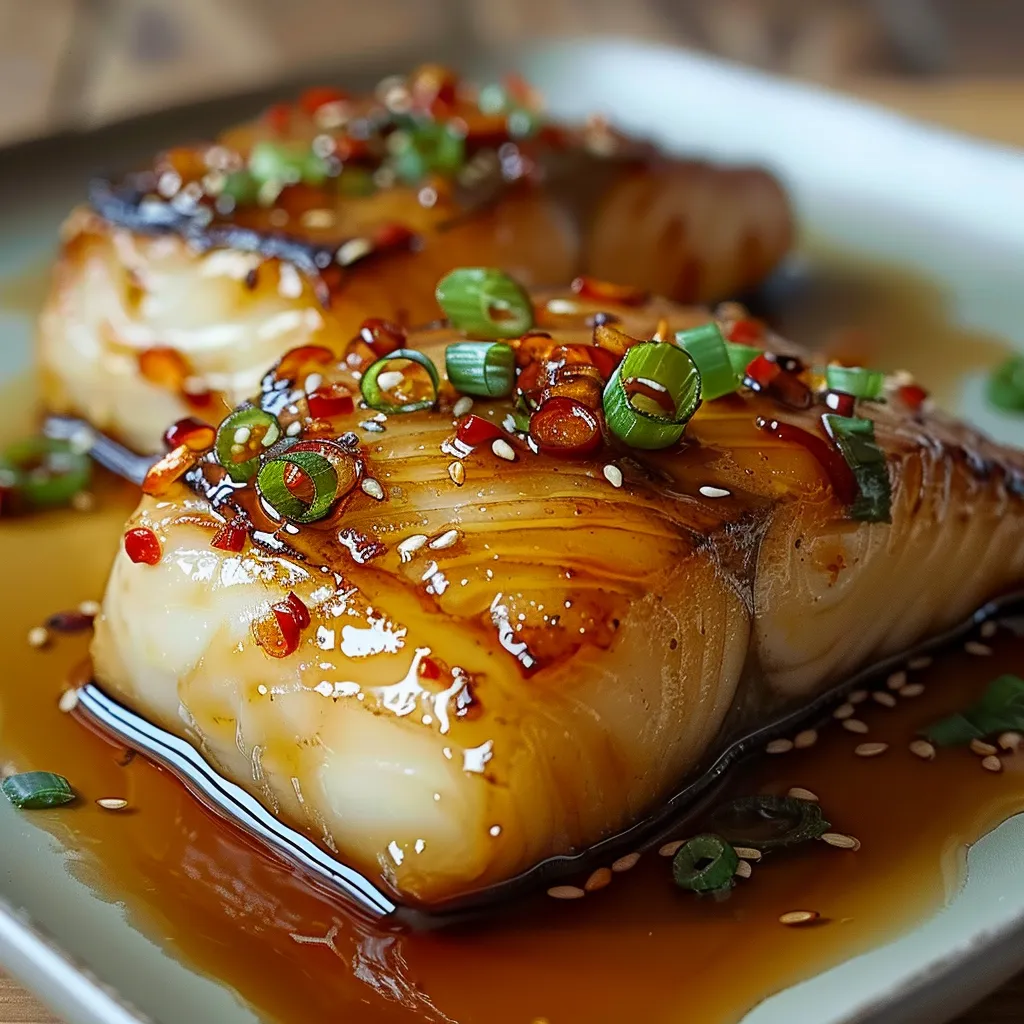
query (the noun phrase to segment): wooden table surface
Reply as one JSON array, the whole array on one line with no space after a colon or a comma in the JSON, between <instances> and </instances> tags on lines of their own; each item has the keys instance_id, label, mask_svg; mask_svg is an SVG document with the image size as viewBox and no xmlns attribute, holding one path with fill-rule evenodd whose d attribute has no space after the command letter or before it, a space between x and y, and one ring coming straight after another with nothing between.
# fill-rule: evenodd
<instances>
[{"instance_id":1,"label":"wooden table surface","mask_svg":"<svg viewBox=\"0 0 1024 1024\"><path fill-rule=\"evenodd\" d=\"M1024 147L1024 120L1020 113L1024 106L1024 79L948 80L937 83L922 84L903 79L891 80L874 78L849 82L843 86L848 91L907 113L960 130L1006 143ZM1024 1021L1024 971L960 1019L956 1024L1019 1024ZM39 1003L9 978L0 975L0 1024L60 1024Z\"/></svg>"}]
</instances>

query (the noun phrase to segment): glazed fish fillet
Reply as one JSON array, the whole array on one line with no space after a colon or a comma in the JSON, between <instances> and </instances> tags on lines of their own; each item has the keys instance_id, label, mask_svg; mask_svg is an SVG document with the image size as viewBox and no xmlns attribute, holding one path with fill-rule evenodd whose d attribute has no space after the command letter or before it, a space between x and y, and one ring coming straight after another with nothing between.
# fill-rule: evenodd
<instances>
[{"instance_id":1,"label":"glazed fish fillet","mask_svg":"<svg viewBox=\"0 0 1024 1024\"><path fill-rule=\"evenodd\" d=\"M303 443L338 437L349 458L350 488L323 519L304 525L282 518L250 483L232 483L211 456L169 457L129 522L97 623L93 651L97 681L112 695L193 744L273 811L406 900L432 907L508 878L551 855L578 850L649 814L734 731L804 702L859 667L909 648L1024 580L1024 458L929 410L920 389L902 378L887 378L878 400L856 402L856 420L872 424L875 477L850 477L871 460L848 460L823 426L824 402L819 376L783 341L729 307L719 312L721 331L772 352L746 368L746 386L699 405L679 443L656 451L627 446L605 432L595 448L561 457L515 428L512 397L452 412L457 393L442 379L438 408L397 415L357 407L326 422L308 416L300 357L290 358L264 380L263 405L277 408L283 433ZM628 305L566 293L534 294L535 332L514 340L521 398L547 403L572 391L585 406L590 371L603 379L618 360L596 353L707 324L711 314L657 300ZM445 347L466 337L449 327L410 333L405 344L445 366ZM359 393L348 369L318 363L316 387L327 377Z\"/></svg>"},{"instance_id":2,"label":"glazed fish fillet","mask_svg":"<svg viewBox=\"0 0 1024 1024\"><path fill-rule=\"evenodd\" d=\"M340 349L369 314L409 326L434 317L433 284L451 268L468 263L502 267L529 284L561 284L580 274L625 281L690 302L732 297L758 285L788 251L793 233L789 204L778 182L765 171L673 159L596 121L578 130L543 121L535 95L521 83L504 90L478 89L430 66L402 79L387 80L373 97L347 97L333 90L312 90L293 105L273 107L259 121L229 130L217 142L160 153L151 167L120 181L94 181L89 202L69 217L38 335L45 400L52 411L79 414L139 451L158 451L166 424L189 413L213 423L255 391L266 368L291 347L312 342Z\"/></svg>"}]
</instances>

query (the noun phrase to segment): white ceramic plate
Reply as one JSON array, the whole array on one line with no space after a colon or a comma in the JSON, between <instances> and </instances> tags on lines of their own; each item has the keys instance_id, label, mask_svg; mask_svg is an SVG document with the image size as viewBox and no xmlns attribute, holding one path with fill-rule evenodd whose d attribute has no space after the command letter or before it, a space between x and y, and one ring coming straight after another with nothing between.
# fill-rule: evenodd
<instances>
[{"instance_id":1,"label":"white ceramic plate","mask_svg":"<svg viewBox=\"0 0 1024 1024\"><path fill-rule=\"evenodd\" d=\"M610 41L553 47L524 54L521 69L544 90L555 113L579 118L600 109L621 125L658 138L670 148L766 162L780 172L794 196L802 221L827 243L921 271L945 287L958 320L1008 338L1024 351L1024 292L1019 281L1024 259L1024 155L933 130L852 100L667 49ZM230 990L191 971L127 924L120 907L102 902L68 874L58 842L0 803L0 961L74 1024L127 1024L147 1017L164 1024L204 1021L233 1024L256 1021ZM1003 825L971 849L967 884L946 909L910 934L765 1000L747 1016L745 1024L946 1021L1024 966L1024 816ZM218 104L183 118L169 115L63 144L46 143L0 158L0 279L38 266L53 245L59 217L81 193L85 177L93 168L150 152L174 134L195 136L249 108ZM984 408L980 375L963 380L957 409L1003 440L1024 443L1022 424ZM0 310L0 378L22 370L29 362L31 326L24 317Z\"/></svg>"}]
</instances>

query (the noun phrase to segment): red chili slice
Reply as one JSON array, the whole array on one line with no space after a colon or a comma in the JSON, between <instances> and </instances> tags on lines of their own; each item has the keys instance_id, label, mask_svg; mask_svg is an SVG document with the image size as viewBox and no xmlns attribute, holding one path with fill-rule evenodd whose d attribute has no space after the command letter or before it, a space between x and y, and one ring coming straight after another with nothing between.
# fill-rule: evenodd
<instances>
[{"instance_id":1,"label":"red chili slice","mask_svg":"<svg viewBox=\"0 0 1024 1024\"><path fill-rule=\"evenodd\" d=\"M307 115L312 116L322 107L328 104L341 102L349 98L348 94L341 90L330 86L315 86L309 88L302 93L298 101L298 105Z\"/></svg>"},{"instance_id":2,"label":"red chili slice","mask_svg":"<svg viewBox=\"0 0 1024 1024\"><path fill-rule=\"evenodd\" d=\"M844 392L832 390L827 393L825 397L825 403L828 407L839 415L849 417L854 415L856 402L855 396L849 394Z\"/></svg>"},{"instance_id":3,"label":"red chili slice","mask_svg":"<svg viewBox=\"0 0 1024 1024\"><path fill-rule=\"evenodd\" d=\"M159 539L151 529L143 527L129 529L125 534L123 541L126 553L133 563L139 564L156 565L161 560L162 550Z\"/></svg>"},{"instance_id":4,"label":"red chili slice","mask_svg":"<svg viewBox=\"0 0 1024 1024\"><path fill-rule=\"evenodd\" d=\"M371 233L371 240L376 250L394 249L411 247L417 236L415 232L406 225L396 222L382 225Z\"/></svg>"},{"instance_id":5,"label":"red chili slice","mask_svg":"<svg viewBox=\"0 0 1024 1024\"><path fill-rule=\"evenodd\" d=\"M473 447L483 444L488 444L498 439L506 438L505 432L495 424L475 414L469 414L460 421L456 430L456 438L464 444Z\"/></svg>"},{"instance_id":6,"label":"red chili slice","mask_svg":"<svg viewBox=\"0 0 1024 1024\"><path fill-rule=\"evenodd\" d=\"M335 362L336 358L332 350L323 346L311 345L304 345L291 349L280 358L274 369L274 375L279 380L300 381L308 373L315 368L328 366Z\"/></svg>"},{"instance_id":7,"label":"red chili slice","mask_svg":"<svg viewBox=\"0 0 1024 1024\"><path fill-rule=\"evenodd\" d=\"M425 657L419 662L418 675L424 679L435 680L441 678L441 671L435 660L429 657Z\"/></svg>"},{"instance_id":8,"label":"red chili slice","mask_svg":"<svg viewBox=\"0 0 1024 1024\"><path fill-rule=\"evenodd\" d=\"M763 339L764 335L764 327L759 321L752 319L741 319L732 324L728 330L727 337L729 341L740 344L753 344Z\"/></svg>"},{"instance_id":9,"label":"red chili slice","mask_svg":"<svg viewBox=\"0 0 1024 1024\"><path fill-rule=\"evenodd\" d=\"M304 629L310 625L311 619L308 608L294 592L290 592L281 606L286 607L295 618L299 625L300 629Z\"/></svg>"},{"instance_id":10,"label":"red chili slice","mask_svg":"<svg viewBox=\"0 0 1024 1024\"><path fill-rule=\"evenodd\" d=\"M406 345L406 332L399 326L387 320L378 318L367 318L360 327L359 336L362 341L371 348L377 358L381 358Z\"/></svg>"},{"instance_id":11,"label":"red chili slice","mask_svg":"<svg viewBox=\"0 0 1024 1024\"><path fill-rule=\"evenodd\" d=\"M211 542L212 546L218 549L238 553L243 549L248 533L247 529L236 521L232 521L221 526L215 534Z\"/></svg>"},{"instance_id":12,"label":"red chili slice","mask_svg":"<svg viewBox=\"0 0 1024 1024\"><path fill-rule=\"evenodd\" d=\"M354 399L348 388L341 384L335 383L318 388L307 395L307 403L311 416L320 419L329 419L333 417L347 415L354 411Z\"/></svg>"},{"instance_id":13,"label":"red chili slice","mask_svg":"<svg viewBox=\"0 0 1024 1024\"><path fill-rule=\"evenodd\" d=\"M910 384L899 387L897 391L898 398L909 408L915 412L919 411L930 394L923 388L916 384Z\"/></svg>"},{"instance_id":14,"label":"red chili slice","mask_svg":"<svg viewBox=\"0 0 1024 1024\"><path fill-rule=\"evenodd\" d=\"M755 385L755 390L762 391L766 390L779 375L782 371L778 364L767 354L763 353L753 359L748 365L745 372L745 380Z\"/></svg>"},{"instance_id":15,"label":"red chili slice","mask_svg":"<svg viewBox=\"0 0 1024 1024\"><path fill-rule=\"evenodd\" d=\"M641 305L649 299L649 291L630 286L616 284L586 276L581 276L574 279L571 285L571 290L582 298L600 301L606 301L616 304L628 306L636 306Z\"/></svg>"},{"instance_id":16,"label":"red chili slice","mask_svg":"<svg viewBox=\"0 0 1024 1024\"><path fill-rule=\"evenodd\" d=\"M142 483L142 492L148 495L157 496L165 494L180 477L199 461L199 453L184 443L167 454L150 467Z\"/></svg>"},{"instance_id":17,"label":"red chili slice","mask_svg":"<svg viewBox=\"0 0 1024 1024\"><path fill-rule=\"evenodd\" d=\"M212 426L192 417L188 417L180 420L170 426L164 434L164 441L169 450L185 445L195 452L205 452L213 446L215 440L216 432Z\"/></svg>"},{"instance_id":18,"label":"red chili slice","mask_svg":"<svg viewBox=\"0 0 1024 1024\"><path fill-rule=\"evenodd\" d=\"M283 103L278 103L268 107L263 116L264 120L276 134L286 134L291 126L292 109L290 105Z\"/></svg>"},{"instance_id":19,"label":"red chili slice","mask_svg":"<svg viewBox=\"0 0 1024 1024\"><path fill-rule=\"evenodd\" d=\"M568 397L555 397L547 400L532 416L530 422L530 435L541 451L547 454L568 457L579 457L593 452L600 444L602 439L599 421L594 413L580 402Z\"/></svg>"}]
</instances>

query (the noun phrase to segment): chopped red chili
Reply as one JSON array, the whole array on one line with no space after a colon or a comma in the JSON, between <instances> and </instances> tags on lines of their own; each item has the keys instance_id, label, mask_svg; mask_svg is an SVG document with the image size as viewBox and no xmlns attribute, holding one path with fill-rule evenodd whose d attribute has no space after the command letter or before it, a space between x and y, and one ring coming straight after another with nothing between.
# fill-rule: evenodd
<instances>
[{"instance_id":1,"label":"chopped red chili","mask_svg":"<svg viewBox=\"0 0 1024 1024\"><path fill-rule=\"evenodd\" d=\"M411 247L417 236L408 226L395 222L382 225L372 232L371 239L375 249L379 250Z\"/></svg>"},{"instance_id":2,"label":"chopped red chili","mask_svg":"<svg viewBox=\"0 0 1024 1024\"><path fill-rule=\"evenodd\" d=\"M582 403L572 398L564 397L553 397L544 402L532 416L530 422L530 435L542 453L567 457L578 457L591 453L600 445L602 438L599 421L596 415Z\"/></svg>"},{"instance_id":3,"label":"chopped red chili","mask_svg":"<svg viewBox=\"0 0 1024 1024\"><path fill-rule=\"evenodd\" d=\"M292 349L285 353L279 360L274 369L274 376L279 380L288 380L296 382L301 382L305 375L317 368L328 366L335 362L336 358L332 350L324 346L312 345L303 345Z\"/></svg>"},{"instance_id":4,"label":"chopped red chili","mask_svg":"<svg viewBox=\"0 0 1024 1024\"><path fill-rule=\"evenodd\" d=\"M764 338L764 325L759 321L752 319L740 319L729 326L727 334L727 340L739 344L754 344Z\"/></svg>"},{"instance_id":5,"label":"chopped red chili","mask_svg":"<svg viewBox=\"0 0 1024 1024\"><path fill-rule=\"evenodd\" d=\"M155 565L160 561L162 554L162 549L159 539L151 529L144 527L131 528L125 533L123 541L126 553L133 563L140 564Z\"/></svg>"},{"instance_id":6,"label":"chopped red chili","mask_svg":"<svg viewBox=\"0 0 1024 1024\"><path fill-rule=\"evenodd\" d=\"M268 107L263 116L264 120L276 134L286 134L291 126L292 108L287 103L278 103Z\"/></svg>"},{"instance_id":7,"label":"chopped red chili","mask_svg":"<svg viewBox=\"0 0 1024 1024\"><path fill-rule=\"evenodd\" d=\"M215 428L193 417L188 417L177 421L168 428L164 435L164 441L169 450L185 445L195 452L205 452L213 446L216 434Z\"/></svg>"},{"instance_id":8,"label":"chopped red chili","mask_svg":"<svg viewBox=\"0 0 1024 1024\"><path fill-rule=\"evenodd\" d=\"M827 393L825 397L825 404L839 415L849 417L854 415L856 402L855 396L843 392L832 390Z\"/></svg>"},{"instance_id":9,"label":"chopped red chili","mask_svg":"<svg viewBox=\"0 0 1024 1024\"><path fill-rule=\"evenodd\" d=\"M333 417L351 414L354 409L354 399L348 388L339 382L319 387L307 395L307 403L311 416L320 419L329 419Z\"/></svg>"},{"instance_id":10,"label":"chopped red chili","mask_svg":"<svg viewBox=\"0 0 1024 1024\"><path fill-rule=\"evenodd\" d=\"M238 520L234 520L224 524L217 530L211 542L212 546L218 549L238 553L243 549L248 533L244 525Z\"/></svg>"},{"instance_id":11,"label":"chopped red chili","mask_svg":"<svg viewBox=\"0 0 1024 1024\"><path fill-rule=\"evenodd\" d=\"M620 305L631 306L641 305L649 299L649 291L630 286L616 284L586 276L581 276L572 280L571 290L582 298L600 301L606 301Z\"/></svg>"},{"instance_id":12,"label":"chopped red chili","mask_svg":"<svg viewBox=\"0 0 1024 1024\"><path fill-rule=\"evenodd\" d=\"M298 104L307 115L314 116L319 109L328 104L341 102L349 98L347 93L334 87L326 86L316 86L306 89L300 96Z\"/></svg>"},{"instance_id":13,"label":"chopped red chili","mask_svg":"<svg viewBox=\"0 0 1024 1024\"><path fill-rule=\"evenodd\" d=\"M311 617L308 608L304 603L295 593L290 591L285 600L280 606L286 607L295 618L302 630L310 625Z\"/></svg>"},{"instance_id":14,"label":"chopped red chili","mask_svg":"<svg viewBox=\"0 0 1024 1024\"><path fill-rule=\"evenodd\" d=\"M400 348L406 347L406 333L403 328L387 320L378 318L369 318L363 321L359 331L359 336L365 344L371 348L376 358L381 358Z\"/></svg>"},{"instance_id":15,"label":"chopped red chili","mask_svg":"<svg viewBox=\"0 0 1024 1024\"><path fill-rule=\"evenodd\" d=\"M429 657L425 657L419 662L418 673L423 679L434 680L441 678L441 671L435 660Z\"/></svg>"},{"instance_id":16,"label":"chopped red chili","mask_svg":"<svg viewBox=\"0 0 1024 1024\"><path fill-rule=\"evenodd\" d=\"M762 353L753 359L748 365L745 372L745 382L756 391L765 391L782 371L778 364L766 353Z\"/></svg>"},{"instance_id":17,"label":"chopped red chili","mask_svg":"<svg viewBox=\"0 0 1024 1024\"><path fill-rule=\"evenodd\" d=\"M915 412L919 411L927 399L929 394L927 390L916 384L910 384L899 387L897 391L898 398L909 408Z\"/></svg>"},{"instance_id":18,"label":"chopped red chili","mask_svg":"<svg viewBox=\"0 0 1024 1024\"><path fill-rule=\"evenodd\" d=\"M502 429L492 422L474 414L469 414L460 421L457 427L456 434L457 439L464 444L473 447L506 438L506 434Z\"/></svg>"}]
</instances>

